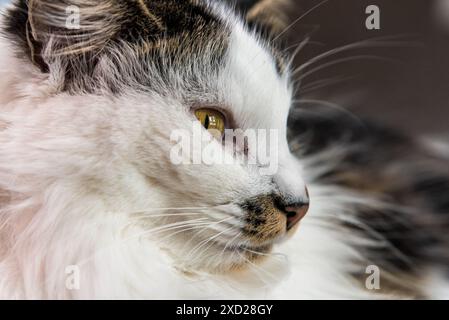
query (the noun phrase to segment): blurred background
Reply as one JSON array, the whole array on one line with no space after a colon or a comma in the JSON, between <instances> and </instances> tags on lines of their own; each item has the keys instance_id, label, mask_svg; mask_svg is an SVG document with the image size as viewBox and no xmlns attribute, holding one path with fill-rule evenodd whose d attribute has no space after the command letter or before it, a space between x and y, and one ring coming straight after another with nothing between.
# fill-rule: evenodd
<instances>
[{"instance_id":1,"label":"blurred background","mask_svg":"<svg viewBox=\"0 0 449 320\"><path fill-rule=\"evenodd\" d=\"M349 44L370 39L380 42L392 42L383 46L374 44L364 48L348 50L322 60L305 70L306 75L301 82L300 99L309 100L323 100L350 110L354 114L378 121L413 135L424 135L449 141L449 0L330 0L324 3L320 0L298 0L296 9L292 17L301 15L320 3L323 3L305 16L289 31L288 42L293 46L306 35L311 36L311 43L300 52L296 60L296 65L300 65L322 53ZM367 30L365 23L368 16L365 11L369 5L377 5L380 9L380 30Z\"/></svg>"},{"instance_id":2,"label":"blurred background","mask_svg":"<svg viewBox=\"0 0 449 320\"><path fill-rule=\"evenodd\" d=\"M323 0L295 0L297 7L291 13L293 19L300 17L310 9L322 3L297 22L285 35L290 47L294 50L295 46L308 35L312 39L297 56L296 65L300 66L318 55L339 47L362 41L365 47L344 51L317 62L297 74L302 78L298 98L304 101L317 100L347 109L354 114L370 118L414 135L422 135L449 140L449 0L330 0L322 4ZM380 9L380 30L366 30L365 21L368 16L365 12L368 5L377 5ZM366 47L366 39L388 39L389 45L384 46L370 45ZM10 0L0 0L1 6Z\"/></svg>"}]
</instances>

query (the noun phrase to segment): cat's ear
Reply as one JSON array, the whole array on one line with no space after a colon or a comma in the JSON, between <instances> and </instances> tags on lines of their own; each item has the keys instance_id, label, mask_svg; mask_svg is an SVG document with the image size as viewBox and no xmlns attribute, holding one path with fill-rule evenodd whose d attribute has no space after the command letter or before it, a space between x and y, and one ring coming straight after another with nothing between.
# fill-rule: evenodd
<instances>
[{"instance_id":1,"label":"cat's ear","mask_svg":"<svg viewBox=\"0 0 449 320\"><path fill-rule=\"evenodd\" d=\"M290 16L288 13L293 8L293 4L291 0L233 0L238 9L243 13L250 27L252 27L260 31L268 36L276 36L282 33L288 26L290 22Z\"/></svg>"},{"instance_id":2,"label":"cat's ear","mask_svg":"<svg viewBox=\"0 0 449 320\"><path fill-rule=\"evenodd\" d=\"M86 56L90 55L94 56L123 29L123 20L128 18L126 6L127 1L115 0L16 0L6 14L6 32L14 43L18 44L21 51L30 58L34 64L45 70L53 57L57 56L69 62L75 57ZM137 8L140 2L136 1L132 4ZM159 27L155 17L154 28Z\"/></svg>"},{"instance_id":3,"label":"cat's ear","mask_svg":"<svg viewBox=\"0 0 449 320\"><path fill-rule=\"evenodd\" d=\"M121 8L113 1L107 0L17 0L6 14L6 30L8 35L31 60L35 64L45 71L48 67L47 62L53 56L65 57L69 60L72 56L99 50L115 34L120 27L120 20L122 16Z\"/></svg>"}]
</instances>

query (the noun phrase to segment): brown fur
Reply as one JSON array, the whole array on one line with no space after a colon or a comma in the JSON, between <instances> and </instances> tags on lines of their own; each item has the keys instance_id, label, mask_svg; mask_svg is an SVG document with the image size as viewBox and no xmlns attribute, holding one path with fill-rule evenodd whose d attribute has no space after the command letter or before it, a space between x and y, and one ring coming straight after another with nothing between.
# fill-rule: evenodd
<instances>
[{"instance_id":1,"label":"brown fur","mask_svg":"<svg viewBox=\"0 0 449 320\"><path fill-rule=\"evenodd\" d=\"M246 17L249 23L252 23L260 25L263 27L273 36L277 35L284 31L288 26L289 19L286 13L289 6L290 8L292 4L290 0L261 0L251 8L251 10L247 13Z\"/></svg>"},{"instance_id":2,"label":"brown fur","mask_svg":"<svg viewBox=\"0 0 449 320\"><path fill-rule=\"evenodd\" d=\"M271 241L285 232L287 221L286 214L277 208L274 197L270 195L264 196L256 197L243 206L247 212L246 224L244 230L246 237L257 246L265 244L267 242Z\"/></svg>"}]
</instances>

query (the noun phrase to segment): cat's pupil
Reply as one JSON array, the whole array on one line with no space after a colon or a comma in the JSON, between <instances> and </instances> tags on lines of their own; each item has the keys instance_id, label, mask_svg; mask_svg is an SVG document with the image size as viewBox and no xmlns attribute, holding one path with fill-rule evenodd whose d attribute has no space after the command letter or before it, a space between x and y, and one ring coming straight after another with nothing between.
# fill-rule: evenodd
<instances>
[{"instance_id":1,"label":"cat's pupil","mask_svg":"<svg viewBox=\"0 0 449 320\"><path fill-rule=\"evenodd\" d=\"M205 120L204 126L206 130L209 129L210 121L209 115L206 115Z\"/></svg>"}]
</instances>

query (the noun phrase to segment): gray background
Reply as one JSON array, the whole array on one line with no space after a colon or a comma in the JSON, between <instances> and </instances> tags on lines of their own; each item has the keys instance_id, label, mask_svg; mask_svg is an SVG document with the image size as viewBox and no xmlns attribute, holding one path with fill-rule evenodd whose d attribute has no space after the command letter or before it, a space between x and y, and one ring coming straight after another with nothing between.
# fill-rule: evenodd
<instances>
[{"instance_id":1,"label":"gray background","mask_svg":"<svg viewBox=\"0 0 449 320\"><path fill-rule=\"evenodd\" d=\"M323 52L353 42L377 37L401 35L401 39L414 43L392 48L367 48L343 53L333 58L346 58L356 55L375 55L380 57L396 59L396 63L386 63L378 60L360 59L340 64L319 72L301 85L306 87L311 82L337 76L350 77L356 76L356 78L306 94L306 98L321 99L337 103L358 115L363 115L412 134L422 134L434 136L448 135L449 128L449 0L331 0L313 11L304 18L289 32L288 39L291 44L312 31L312 40L318 42L308 45L297 58L298 65ZM381 9L381 30L367 30L365 26L366 15L365 10L369 4L376 4ZM322 1L316 0L297 0L298 6L293 15L297 16Z\"/></svg>"}]
</instances>

